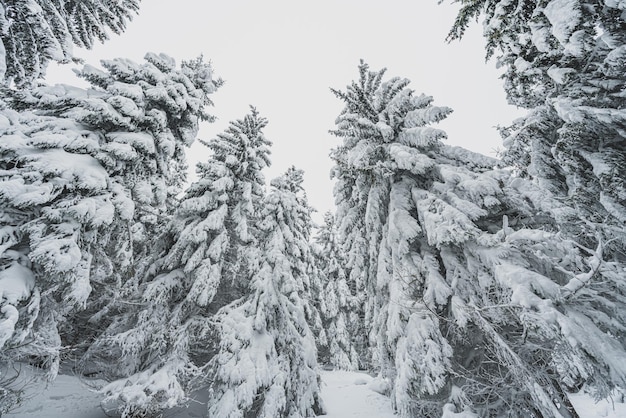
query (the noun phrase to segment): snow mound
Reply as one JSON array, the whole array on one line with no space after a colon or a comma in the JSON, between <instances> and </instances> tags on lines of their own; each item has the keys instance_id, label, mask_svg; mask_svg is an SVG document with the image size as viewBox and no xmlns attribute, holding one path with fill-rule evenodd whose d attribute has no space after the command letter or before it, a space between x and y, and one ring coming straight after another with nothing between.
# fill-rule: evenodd
<instances>
[{"instance_id":1,"label":"snow mound","mask_svg":"<svg viewBox=\"0 0 626 418\"><path fill-rule=\"evenodd\" d=\"M358 386L361 385L367 385L371 380L364 377L359 377L354 380L353 384Z\"/></svg>"}]
</instances>

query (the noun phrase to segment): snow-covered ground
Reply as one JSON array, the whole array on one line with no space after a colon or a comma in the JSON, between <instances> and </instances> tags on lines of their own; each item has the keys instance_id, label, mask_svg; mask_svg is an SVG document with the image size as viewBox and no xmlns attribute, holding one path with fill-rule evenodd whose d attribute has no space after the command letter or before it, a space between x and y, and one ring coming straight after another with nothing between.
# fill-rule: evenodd
<instances>
[{"instance_id":1,"label":"snow-covered ground","mask_svg":"<svg viewBox=\"0 0 626 418\"><path fill-rule=\"evenodd\" d=\"M21 407L4 416L14 418L110 418L100 406L101 397L94 389L98 382L88 382L71 375L59 375L57 379L46 387L44 382L29 382L28 376L33 376L28 370L22 370L24 378L22 382L27 385L28 399ZM398 418L392 411L389 399L377 392L380 388L380 382L365 373L338 371L322 371L322 396L328 412L323 418ZM626 418L626 403L603 401L596 404L587 395L575 394L570 397L581 418ZM206 412L202 399L196 399L186 407L173 409L165 412L162 418L203 418Z\"/></svg>"},{"instance_id":2,"label":"snow-covered ground","mask_svg":"<svg viewBox=\"0 0 626 418\"><path fill-rule=\"evenodd\" d=\"M108 418L100 406L101 394L96 393L95 387L99 382L93 382L89 384L72 375L59 375L54 381L49 383L39 380L31 381L34 373L23 366L16 387L25 387L26 399L20 407L5 415L9 417L32 418L38 417L45 418ZM90 387L93 383L94 387Z\"/></svg>"},{"instance_id":3,"label":"snow-covered ground","mask_svg":"<svg viewBox=\"0 0 626 418\"><path fill-rule=\"evenodd\" d=\"M624 399L613 399L603 400L596 403L590 396L578 393L580 394L570 394L569 396L572 403L581 418L626 418L626 403L624 403Z\"/></svg>"},{"instance_id":4,"label":"snow-covered ground","mask_svg":"<svg viewBox=\"0 0 626 418\"><path fill-rule=\"evenodd\" d=\"M322 371L322 395L327 411L325 418L387 418L398 417L393 413L389 398L378 393L373 390L377 390L377 383L371 376L362 373L341 371Z\"/></svg>"}]
</instances>

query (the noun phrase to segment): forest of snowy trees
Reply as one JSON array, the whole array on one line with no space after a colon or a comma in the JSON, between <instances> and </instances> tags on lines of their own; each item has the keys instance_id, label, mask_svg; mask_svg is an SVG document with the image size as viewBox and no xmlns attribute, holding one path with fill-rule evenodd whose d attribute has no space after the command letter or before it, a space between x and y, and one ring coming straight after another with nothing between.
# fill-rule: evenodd
<instances>
[{"instance_id":1,"label":"forest of snowy trees","mask_svg":"<svg viewBox=\"0 0 626 418\"><path fill-rule=\"evenodd\" d=\"M409 80L360 63L353 82L331 92L344 107L330 131L338 144L331 153L336 210L316 226L303 184L304 172L296 167L269 181L263 172L271 163L271 140L263 132L269 121L254 106L212 140L197 139L199 125L213 121L211 96L223 84L203 57L178 62L164 54L147 53L142 63L120 58L84 66L76 73L89 87L45 84L47 63L75 61L72 47L87 47L123 31L140 9L139 0L1 0L0 13L0 371L24 362L44 369L51 384L71 357L72 373L108 381L101 391L103 406L124 418L150 417L189 401L192 391L207 392L206 416L221 418L311 417L325 413L320 394L320 368L363 370L387 382L388 395L399 417L455 418L500 417L579 418L566 394L584 390L599 400L626 386L626 4L619 0L453 0L460 8L448 40L461 39L469 25L482 24L488 54L502 69L508 102L526 110L526 115L501 131L504 149L498 159L444 144L446 133L436 126L453 111L411 88ZM23 401L20 387L0 373L0 415ZM188 183L186 150L198 140L207 148L209 157L195 167L198 179Z\"/></svg>"}]
</instances>

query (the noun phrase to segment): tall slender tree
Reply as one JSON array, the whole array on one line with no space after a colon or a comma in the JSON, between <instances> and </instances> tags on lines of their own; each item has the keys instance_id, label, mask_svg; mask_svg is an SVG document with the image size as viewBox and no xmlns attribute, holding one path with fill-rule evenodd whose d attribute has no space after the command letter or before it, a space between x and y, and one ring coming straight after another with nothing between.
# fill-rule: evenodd
<instances>
[{"instance_id":1,"label":"tall slender tree","mask_svg":"<svg viewBox=\"0 0 626 418\"><path fill-rule=\"evenodd\" d=\"M251 416L262 418L279 417L311 417L323 412L319 392L319 377L317 371L315 340L306 318L308 292L306 288L308 273L304 261L310 257L310 243L307 237L306 220L310 216L308 206L302 204L302 170L290 169L287 174L271 181L272 190L265 199L260 226L259 268L252 277L248 295L220 310L217 315L221 339L219 352L212 361L215 377L209 403L209 415L228 418Z\"/></svg>"},{"instance_id":2,"label":"tall slender tree","mask_svg":"<svg viewBox=\"0 0 626 418\"><path fill-rule=\"evenodd\" d=\"M296 226L309 246L301 250L299 263L293 267L300 269L297 274L301 276L303 280L306 303L304 305L307 322L312 330L318 346L324 346L328 344L326 333L321 317L324 301L323 273L315 257L312 240L312 234L314 225L311 214L316 210L309 205L305 189L303 185L304 179L304 171L292 166L285 171L284 178L289 181L284 184L295 196L302 209Z\"/></svg>"},{"instance_id":3,"label":"tall slender tree","mask_svg":"<svg viewBox=\"0 0 626 418\"><path fill-rule=\"evenodd\" d=\"M405 88L409 83L408 79L395 78L383 83L384 70L377 72L369 71L369 66L362 61L359 67L360 79L347 87L346 91L333 90L334 94L345 102L346 106L337 120L337 130L331 132L344 141L330 154L336 164L332 174L337 180L335 191L339 231L343 238L343 244L347 257L347 266L350 271L349 282L353 283L358 297L363 298L359 335L370 335L370 342L362 341L357 344L365 366L379 361L376 352L368 353L364 348L371 345L378 332L374 326L381 302L372 296L378 294L376 281L378 260L383 229L388 213L388 202L393 172L393 163L388 161L389 154L400 150L393 142L395 138L394 127L403 122L398 112L406 112L405 108L412 107L417 118L408 128L407 137L423 133L422 140L429 143L445 135L442 131L423 126L432 121L438 121L451 112L449 108L430 107L432 99L425 96L414 97Z\"/></svg>"},{"instance_id":4,"label":"tall slender tree","mask_svg":"<svg viewBox=\"0 0 626 418\"><path fill-rule=\"evenodd\" d=\"M326 338L326 343L321 347L320 360L338 369L353 370L359 369L359 358L353 342L357 330L354 324L358 322L356 300L347 282L346 277L344 255L339 245L335 220L331 211L324 214L324 224L319 227L315 240L317 245L316 254L323 278L323 288L319 297L321 301L321 315Z\"/></svg>"}]
</instances>

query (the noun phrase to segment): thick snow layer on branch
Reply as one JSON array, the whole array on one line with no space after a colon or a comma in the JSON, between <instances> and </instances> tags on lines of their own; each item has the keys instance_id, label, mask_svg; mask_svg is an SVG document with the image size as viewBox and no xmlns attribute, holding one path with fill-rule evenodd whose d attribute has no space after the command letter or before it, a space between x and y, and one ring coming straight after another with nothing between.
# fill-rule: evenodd
<instances>
[{"instance_id":1,"label":"thick snow layer on branch","mask_svg":"<svg viewBox=\"0 0 626 418\"><path fill-rule=\"evenodd\" d=\"M548 42L548 38L550 35L549 29L545 25L532 22L530 22L529 27L531 31L531 36L532 42L539 52L549 52L551 49L550 43Z\"/></svg>"},{"instance_id":2,"label":"thick snow layer on branch","mask_svg":"<svg viewBox=\"0 0 626 418\"><path fill-rule=\"evenodd\" d=\"M0 349L13 335L15 331L15 327L19 319L19 313L15 305L26 299L30 296L35 284L35 280L31 270L19 264L14 262L11 266L0 272Z\"/></svg>"},{"instance_id":3,"label":"thick snow layer on branch","mask_svg":"<svg viewBox=\"0 0 626 418\"><path fill-rule=\"evenodd\" d=\"M116 81L111 83L108 88L111 93L126 97L132 99L140 104L143 100L144 96L142 87L138 85L125 83ZM106 72L102 74L106 76Z\"/></svg>"},{"instance_id":4,"label":"thick snow layer on branch","mask_svg":"<svg viewBox=\"0 0 626 418\"><path fill-rule=\"evenodd\" d=\"M404 123L407 128L411 128L424 126L430 123L438 122L443 119L451 113L452 109L445 107L428 106L430 107L416 109L408 112L404 119Z\"/></svg>"},{"instance_id":5,"label":"thick snow layer on branch","mask_svg":"<svg viewBox=\"0 0 626 418\"><path fill-rule=\"evenodd\" d=\"M131 145L135 150L146 153L153 154L155 153L155 149L154 138L149 134L142 132L113 132L106 135L116 143L127 144Z\"/></svg>"},{"instance_id":6,"label":"thick snow layer on branch","mask_svg":"<svg viewBox=\"0 0 626 418\"><path fill-rule=\"evenodd\" d=\"M1 182L0 183L0 196L8 201L12 201L13 204L18 207L26 207L43 204L49 202L54 196L53 192L54 186L50 183L46 183L26 184L23 178L15 178Z\"/></svg>"},{"instance_id":7,"label":"thick snow layer on branch","mask_svg":"<svg viewBox=\"0 0 626 418\"><path fill-rule=\"evenodd\" d=\"M17 263L13 263L10 267L0 272L0 301L4 300L8 304L14 305L21 301L26 299L30 296L35 284L35 280L31 270Z\"/></svg>"},{"instance_id":8,"label":"thick snow layer on branch","mask_svg":"<svg viewBox=\"0 0 626 418\"><path fill-rule=\"evenodd\" d=\"M423 174L434 167L435 163L432 159L425 155L420 153L416 153L413 148L405 145L393 143L389 147L389 153L391 158L397 165L398 169L411 171L416 174Z\"/></svg>"},{"instance_id":9,"label":"thick snow layer on branch","mask_svg":"<svg viewBox=\"0 0 626 418\"><path fill-rule=\"evenodd\" d=\"M134 375L128 378L115 381L103 387L100 392L106 395L102 405L114 406L118 404L118 409L123 409L123 405L134 405L139 408L149 411L158 410L162 408L170 408L182 403L187 399L186 395L178 379L184 365L175 361L158 368L152 368Z\"/></svg>"},{"instance_id":10,"label":"thick snow layer on branch","mask_svg":"<svg viewBox=\"0 0 626 418\"><path fill-rule=\"evenodd\" d=\"M565 47L568 43L570 36L579 22L581 17L581 13L579 8L579 2L576 0L552 0L545 8L543 12L552 25L551 31L553 36Z\"/></svg>"},{"instance_id":11,"label":"thick snow layer on branch","mask_svg":"<svg viewBox=\"0 0 626 418\"><path fill-rule=\"evenodd\" d=\"M456 162L470 170L474 170L481 171L493 169L497 165L498 160L494 158L456 146L443 146L438 150L442 155Z\"/></svg>"},{"instance_id":12,"label":"thick snow layer on branch","mask_svg":"<svg viewBox=\"0 0 626 418\"><path fill-rule=\"evenodd\" d=\"M102 146L102 150L111 154L117 159L124 161L132 161L137 159L138 155L131 145L122 143L110 142Z\"/></svg>"},{"instance_id":13,"label":"thick snow layer on branch","mask_svg":"<svg viewBox=\"0 0 626 418\"><path fill-rule=\"evenodd\" d=\"M452 243L461 243L476 235L478 230L465 214L429 193L414 190L413 195L422 227L428 239L428 244L438 247L445 244Z\"/></svg>"},{"instance_id":14,"label":"thick snow layer on branch","mask_svg":"<svg viewBox=\"0 0 626 418\"><path fill-rule=\"evenodd\" d=\"M51 149L36 155L36 160L31 163L33 167L42 173L57 175L68 181L75 181L78 187L91 190L102 190L106 189L108 181L108 175L105 169L92 156L72 153L59 149Z\"/></svg>"},{"instance_id":15,"label":"thick snow layer on branch","mask_svg":"<svg viewBox=\"0 0 626 418\"><path fill-rule=\"evenodd\" d=\"M75 241L70 238L57 238L53 236L37 244L37 246L30 254L31 259L39 263L51 272L63 273L68 272L77 267L81 260L82 255L81 250Z\"/></svg>"},{"instance_id":16,"label":"thick snow layer on branch","mask_svg":"<svg viewBox=\"0 0 626 418\"><path fill-rule=\"evenodd\" d=\"M522 267L504 263L495 267L495 277L500 283L510 289L512 293L510 299L512 304L534 309L543 314L550 316L551 321L557 320L554 316L555 312L552 300L556 300L559 294L559 286L553 281L542 275ZM549 320L546 316L544 319Z\"/></svg>"},{"instance_id":17,"label":"thick snow layer on branch","mask_svg":"<svg viewBox=\"0 0 626 418\"><path fill-rule=\"evenodd\" d=\"M547 70L548 75L555 83L560 84L565 84L567 80L568 75L577 72L571 68L560 68L554 65Z\"/></svg>"},{"instance_id":18,"label":"thick snow layer on branch","mask_svg":"<svg viewBox=\"0 0 626 418\"><path fill-rule=\"evenodd\" d=\"M430 127L414 127L403 130L398 137L399 142L407 145L419 148L429 148L440 144L440 140L448 137L444 130Z\"/></svg>"}]
</instances>

